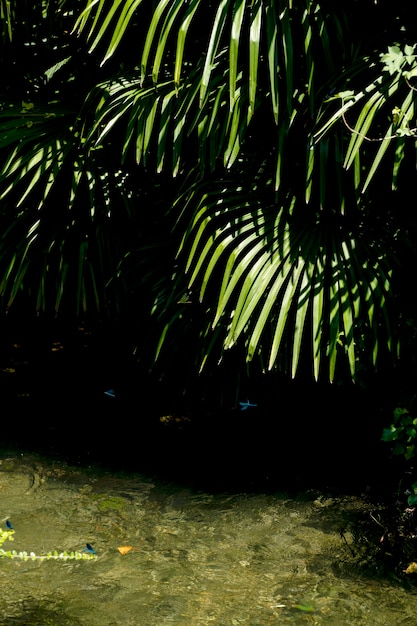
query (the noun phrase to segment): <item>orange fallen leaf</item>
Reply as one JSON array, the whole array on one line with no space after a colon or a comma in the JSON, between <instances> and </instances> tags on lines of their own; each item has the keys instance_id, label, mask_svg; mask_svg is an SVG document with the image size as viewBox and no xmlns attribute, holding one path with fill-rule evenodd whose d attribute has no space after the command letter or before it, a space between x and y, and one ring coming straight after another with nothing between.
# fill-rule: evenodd
<instances>
[{"instance_id":1,"label":"orange fallen leaf","mask_svg":"<svg viewBox=\"0 0 417 626\"><path fill-rule=\"evenodd\" d=\"M132 546L120 546L119 545L118 550L122 555L124 555L132 549Z\"/></svg>"}]
</instances>

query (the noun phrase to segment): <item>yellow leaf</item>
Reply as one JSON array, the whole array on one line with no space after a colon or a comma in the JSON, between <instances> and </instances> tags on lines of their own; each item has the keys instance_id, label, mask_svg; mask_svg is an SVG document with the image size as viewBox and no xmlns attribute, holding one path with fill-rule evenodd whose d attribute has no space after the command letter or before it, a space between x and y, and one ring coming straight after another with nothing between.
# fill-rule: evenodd
<instances>
[{"instance_id":1,"label":"yellow leaf","mask_svg":"<svg viewBox=\"0 0 417 626\"><path fill-rule=\"evenodd\" d=\"M417 563L412 561L404 571L403 569L404 573L408 574L417 573Z\"/></svg>"}]
</instances>

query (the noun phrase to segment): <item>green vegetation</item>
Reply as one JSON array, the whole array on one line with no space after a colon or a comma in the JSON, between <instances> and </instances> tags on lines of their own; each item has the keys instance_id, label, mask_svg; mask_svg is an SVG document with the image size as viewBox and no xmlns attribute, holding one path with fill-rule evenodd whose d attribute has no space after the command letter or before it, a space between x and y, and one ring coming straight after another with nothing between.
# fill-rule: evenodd
<instances>
[{"instance_id":1,"label":"green vegetation","mask_svg":"<svg viewBox=\"0 0 417 626\"><path fill-rule=\"evenodd\" d=\"M395 408L393 417L394 419L390 427L383 430L382 440L392 445L392 450L393 454L401 457L406 461L406 466L405 470L409 478L408 482L416 478L414 464L417 457L417 418L410 414L408 410L404 408ZM417 481L406 487L405 495L407 496L407 503L408 507L415 507L417 504Z\"/></svg>"},{"instance_id":2,"label":"green vegetation","mask_svg":"<svg viewBox=\"0 0 417 626\"><path fill-rule=\"evenodd\" d=\"M383 440L387 442L395 442L393 449L393 453L404 457L406 461L413 461L417 456L417 419L411 415L407 409L403 408L396 408L393 415L394 421L389 428L384 429L383 434Z\"/></svg>"},{"instance_id":3,"label":"green vegetation","mask_svg":"<svg viewBox=\"0 0 417 626\"><path fill-rule=\"evenodd\" d=\"M95 553L82 551L63 552L53 551L49 552L44 555L38 555L33 552L10 550L4 550L1 546L7 541L13 541L15 530L11 529L6 530L0 529L0 557L6 557L12 559L17 559L25 561L30 560L60 560L64 561L69 560L89 560L97 558Z\"/></svg>"},{"instance_id":4,"label":"green vegetation","mask_svg":"<svg viewBox=\"0 0 417 626\"><path fill-rule=\"evenodd\" d=\"M286 372L294 378L301 369L317 380L360 379L364 371L383 366L414 349L415 302L402 270L415 264L415 213L410 200L415 181L417 34L406 3L395 3L312 0L224 0L219 3L196 0L131 1L15 0L0 2L2 82L0 93L0 292L3 311L33 310L43 315L128 321L131 345L140 345L140 357L148 368L156 360L163 373L182 371L185 388L191 372L214 370L220 360L234 370Z\"/></svg>"},{"instance_id":5,"label":"green vegetation","mask_svg":"<svg viewBox=\"0 0 417 626\"><path fill-rule=\"evenodd\" d=\"M416 213L412 196L417 182L417 27L408 2L305 0L101 0L0 0L0 56L3 80L0 89L0 313L19 321L32 315L70 325L77 321L117 325L143 371L153 370L176 394L197 398L199 414L210 417L239 404L238 387L246 377L259 380L267 371L307 381L368 384L375 371L401 379L401 394L415 394L416 301L409 277L416 264ZM400 409L384 435L409 462L415 455L416 420ZM187 414L188 407L166 406L162 415ZM408 506L416 505L415 477L408 493ZM244 389L261 413L263 399ZM344 428L362 434L353 418ZM200 393L196 379L212 387ZM225 386L233 400L223 402Z\"/></svg>"}]
</instances>

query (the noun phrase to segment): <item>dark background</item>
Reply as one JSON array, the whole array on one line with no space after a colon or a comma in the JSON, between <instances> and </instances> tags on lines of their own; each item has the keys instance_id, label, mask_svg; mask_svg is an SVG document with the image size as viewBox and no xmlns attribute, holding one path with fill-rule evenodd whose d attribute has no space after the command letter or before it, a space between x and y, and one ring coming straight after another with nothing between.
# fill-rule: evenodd
<instances>
[{"instance_id":1,"label":"dark background","mask_svg":"<svg viewBox=\"0 0 417 626\"><path fill-rule=\"evenodd\" d=\"M277 373L241 381L238 400L258 404L243 411L233 393L219 400L209 394L220 382L197 377L186 398L173 382L166 383L158 374L142 370L120 332L107 327L79 325L71 331L58 322L38 318L19 323L3 320L1 337L0 388L3 401L0 435L0 447L3 455L8 450L35 452L72 464L97 465L115 471L146 472L168 480L185 482L198 488L227 489L325 489L340 492L344 491L390 493L397 488L396 458L392 458L387 444L381 441L382 428L388 427L400 393L400 372L372 376L365 386L349 384L321 384L306 380L291 381ZM218 371L219 378L227 376L227 371ZM112 388L116 397L104 394Z\"/></svg>"}]
</instances>

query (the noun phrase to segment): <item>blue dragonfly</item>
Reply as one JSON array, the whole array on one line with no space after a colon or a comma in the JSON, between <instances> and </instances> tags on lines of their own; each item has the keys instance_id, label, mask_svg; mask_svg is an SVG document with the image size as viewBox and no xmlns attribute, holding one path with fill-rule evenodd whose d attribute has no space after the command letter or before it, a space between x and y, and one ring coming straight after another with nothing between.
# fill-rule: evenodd
<instances>
[{"instance_id":1,"label":"blue dragonfly","mask_svg":"<svg viewBox=\"0 0 417 626\"><path fill-rule=\"evenodd\" d=\"M105 390L104 395L105 395L109 397L115 398L116 396L115 390L114 389L110 389L106 391Z\"/></svg>"},{"instance_id":2,"label":"blue dragonfly","mask_svg":"<svg viewBox=\"0 0 417 626\"><path fill-rule=\"evenodd\" d=\"M246 402L239 402L241 412L242 411L246 410L251 407L256 407L259 405L252 403L250 403L248 399Z\"/></svg>"},{"instance_id":3,"label":"blue dragonfly","mask_svg":"<svg viewBox=\"0 0 417 626\"><path fill-rule=\"evenodd\" d=\"M87 543L85 549L83 550L92 554L96 554L96 552L92 546L90 545L92 544Z\"/></svg>"}]
</instances>

